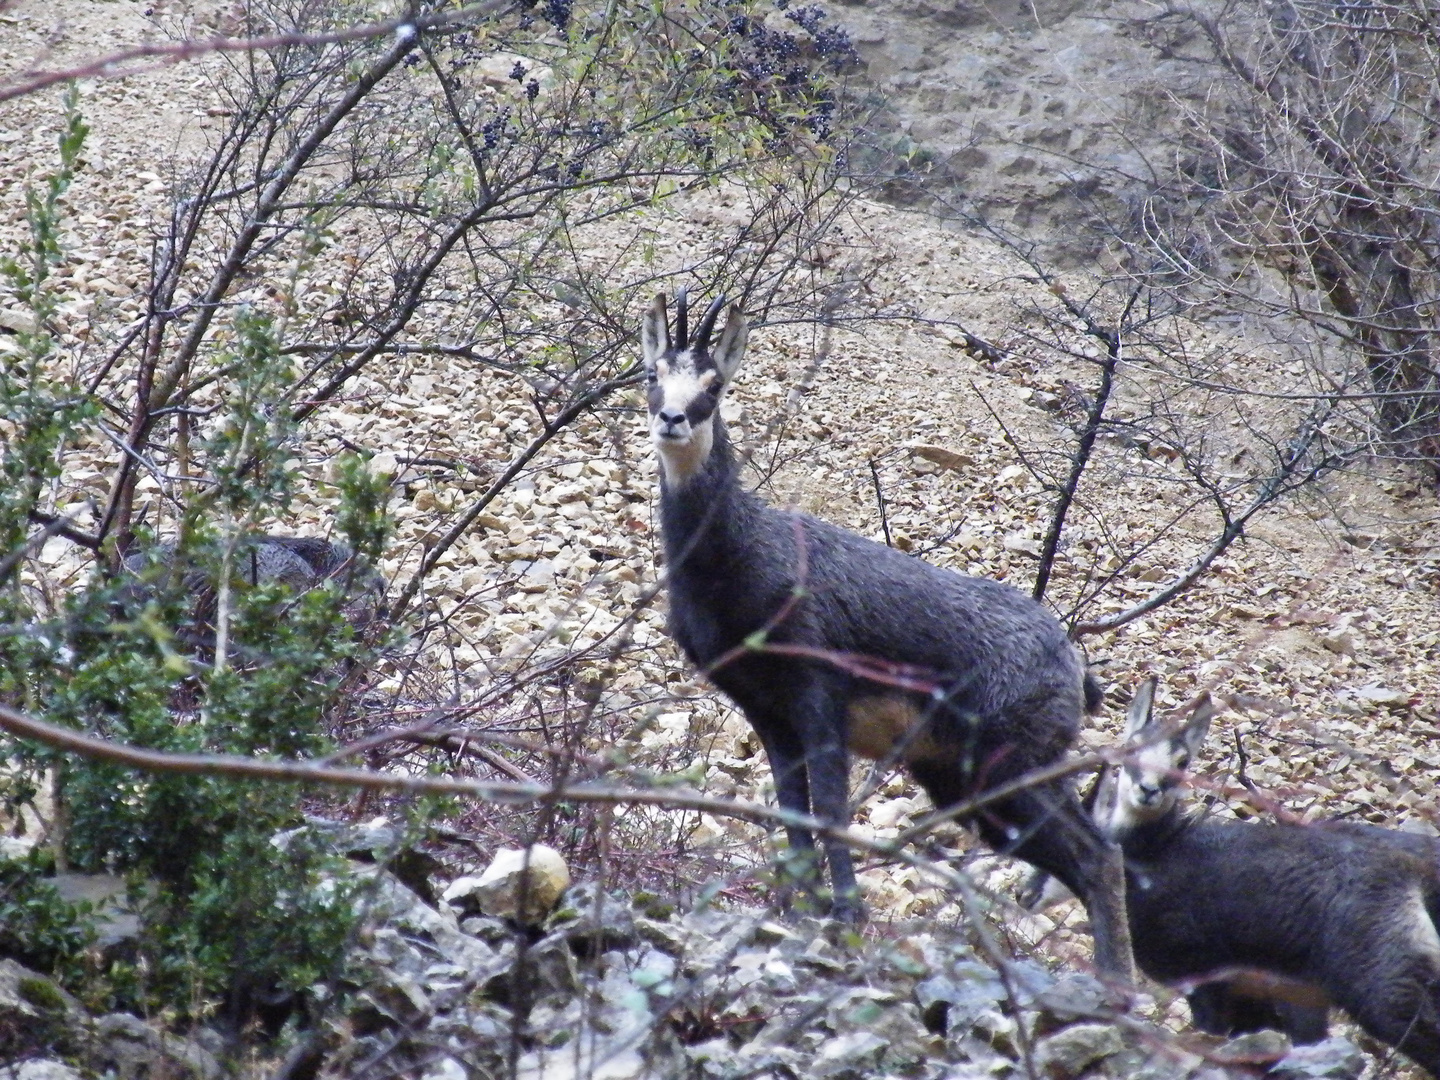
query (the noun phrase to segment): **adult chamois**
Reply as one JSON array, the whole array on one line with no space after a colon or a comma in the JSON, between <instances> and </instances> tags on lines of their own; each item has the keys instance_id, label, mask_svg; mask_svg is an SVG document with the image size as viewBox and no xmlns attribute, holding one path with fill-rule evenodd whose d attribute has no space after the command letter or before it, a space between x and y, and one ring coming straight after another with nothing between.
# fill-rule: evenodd
<instances>
[{"instance_id":1,"label":"adult chamois","mask_svg":"<svg viewBox=\"0 0 1440 1080\"><path fill-rule=\"evenodd\" d=\"M939 808L947 807L1055 761L1074 741L1086 707L1098 705L1099 692L1060 626L1037 602L1008 585L946 571L814 518L768 507L745 487L718 407L745 354L748 325L734 304L712 349L711 340L723 298L710 305L690 339L685 294L680 292L673 338L663 295L656 298L644 316L641 335L652 439L661 463L661 507L672 634L688 656L740 707L765 746L781 807L841 828L849 822L848 752L904 763ZM1066 782L1051 782L1012 793L974 816L986 842L1046 870L1069 886L1090 910L1098 967L1123 979L1132 974L1123 903L1123 873L1117 849L1107 843ZM832 916L853 920L863 917L850 851L828 835L823 842L833 888ZM810 831L789 828L790 847L807 856L815 851Z\"/></svg>"},{"instance_id":2,"label":"adult chamois","mask_svg":"<svg viewBox=\"0 0 1440 1080\"><path fill-rule=\"evenodd\" d=\"M1190 760L1204 740L1215 709L1206 696L1183 725L1167 727L1153 718L1154 679L1144 682L1129 710L1126 736L1136 748L1097 802L1096 815L1106 832L1121 843L1126 859L1128 913L1136 961L1145 973L1162 982L1190 987L1188 996L1196 1026L1222 1035L1271 1026L1288 1032L1296 1042L1315 1042L1326 1035L1328 1005L1339 1005L1369 1034L1401 1051L1433 1075L1440 1077L1440 853L1434 838L1339 822L1304 825L1224 821L1183 813L1177 791Z\"/></svg>"}]
</instances>

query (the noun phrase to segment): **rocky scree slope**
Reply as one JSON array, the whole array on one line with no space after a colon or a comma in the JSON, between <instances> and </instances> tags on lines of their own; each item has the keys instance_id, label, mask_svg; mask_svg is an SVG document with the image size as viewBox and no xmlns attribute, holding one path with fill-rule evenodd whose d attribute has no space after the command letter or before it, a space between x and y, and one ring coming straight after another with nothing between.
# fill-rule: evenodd
<instances>
[{"instance_id":1,"label":"rocky scree slope","mask_svg":"<svg viewBox=\"0 0 1440 1080\"><path fill-rule=\"evenodd\" d=\"M1010 1076L1239 1080L1264 1063L1275 1078L1359 1077L1365 1058L1343 1037L1293 1051L1272 1032L1231 1040L1177 1039L1162 1028L1111 1013L1103 986L1083 973L1053 973L1031 959L994 965L975 952L965 934L926 924L897 924L870 942L834 943L835 927L807 919L782 925L760 912L703 908L681 914L651 895L608 892L593 881L574 885L542 921L528 925L477 911L468 892L430 904L380 866L395 852L396 832L379 820L361 828L310 824L364 861L353 865L368 912L350 956L342 995L320 1003L316 1026L264 1052L241 1055L218 1031L202 1025L180 1037L127 1014L92 1015L42 975L0 959L0 1043L11 1060L0 1066L0 1080L72 1080L99 1073L127 1078L159 1075L204 1080L225 1076L414 1077L431 1080L510 1076L533 1080L582 1076L613 1079L812 1076L840 1080L880 1077L957 1080Z\"/></svg>"},{"instance_id":2,"label":"rocky scree slope","mask_svg":"<svg viewBox=\"0 0 1440 1080\"><path fill-rule=\"evenodd\" d=\"M831 239L889 309L960 324L999 349L978 352L953 328L911 318L862 324L836 333L819 375L810 372L821 339L809 328L759 327L726 416L757 451L756 481L775 504L798 506L877 538L884 536L874 486L878 474L892 542L942 565L1027 585L1050 496L1017 460L1016 444L1065 434L1051 401L1084 372L1035 351L1025 306L1047 296L1006 251L893 208L858 202ZM1172 703L1205 686L1238 702L1216 741L1243 739L1245 777L1300 815L1341 814L1424 829L1436 819L1437 691L1435 497L1398 477L1387 492L1342 476L1314 503L1274 513L1182 599L1091 647L1121 699L1144 671L1162 674ZM654 476L638 395L566 432L541 454L428 579L423 600L434 627L416 655L377 674L377 716L406 716L449 694L482 707L489 727L530 735L548 702L495 695L507 678L596 644L630 620L629 645L606 660L609 672L581 743L623 746L636 764L689 773L710 793L765 799L770 781L759 748L744 722L676 657L663 631L663 600L650 600L659 572ZM375 467L391 476L398 536L383 572L405 580L427 544L536 431L528 384L456 361L416 356L367 373L310 427L296 467L309 479L289 526L316 536L328 532L327 460L346 443L376 453ZM60 328L67 348L85 349L96 312L136 313L151 224L166 212L168 160L195 153L213 104L194 68L179 67L86 86L93 157L69 198L71 261ZM610 869L620 880L647 880L655 848L685 853L673 879L695 888L699 877L753 870L765 839L754 827L728 819L634 809L617 812ZM102 31L117 43L152 32L139 4L83 5L13 5L0 61L18 67L37 55L84 56ZM57 126L52 102L35 96L0 107L0 236L18 237L24 182L44 170ZM597 261L627 246L632 228L647 230L661 266L682 268L689 239L734 223L746 194L721 190L674 203L658 217L591 234ZM911 869L874 864L861 875L868 902L883 916L961 923L959 904ZM1005 920L1014 942L1082 963L1085 941L1074 906L1049 916ZM1163 508L1164 492L1139 474L1098 495L1109 529L1143 531ZM904 777L890 776L859 811L860 828L891 837L925 810ZM85 522L87 497L104 489L112 448L98 438L67 460L60 501ZM1123 595L1141 596L1193 550L1183 529L1158 541L1120 583ZM941 849L995 887L1009 887L1018 873L949 832ZM56 539L26 573L62 586L86 572L80 553ZM1081 542L1063 553L1058 588L1082 573L1091 551ZM499 846L506 819L476 813L469 824ZM1086 734L1087 745L1114 739L1120 722L1114 709ZM164 140L132 123L137 111L168 118ZM1214 782L1228 783L1242 762L1232 755L1211 765ZM509 751L509 767L540 772L545 757ZM436 459L472 463L477 472L422 464ZM8 300L0 303L0 323L24 317ZM494 776L498 767L471 759L463 767Z\"/></svg>"}]
</instances>

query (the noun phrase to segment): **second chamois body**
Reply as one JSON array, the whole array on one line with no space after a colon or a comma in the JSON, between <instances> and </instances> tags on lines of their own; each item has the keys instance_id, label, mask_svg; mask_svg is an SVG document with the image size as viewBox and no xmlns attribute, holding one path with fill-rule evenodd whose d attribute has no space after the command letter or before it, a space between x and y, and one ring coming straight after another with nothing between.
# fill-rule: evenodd
<instances>
[{"instance_id":1,"label":"second chamois body","mask_svg":"<svg viewBox=\"0 0 1440 1080\"><path fill-rule=\"evenodd\" d=\"M1327 823L1311 825L1237 822L1184 813L1176 789L1193 753L1204 740L1214 709L1204 700L1182 727L1164 730L1151 716L1154 680L1143 685L1130 710L1128 737L1136 746L1097 805L1097 817L1125 851L1128 912L1136 961L1144 973L1161 982L1186 987L1195 1022L1201 1029L1227 1034L1269 1026L1285 1030L1299 1043L1325 1036L1328 1006L1339 1006L1372 1036L1401 1051L1433 1075L1440 1077L1440 852L1433 839L1362 825Z\"/></svg>"},{"instance_id":2,"label":"second chamois body","mask_svg":"<svg viewBox=\"0 0 1440 1080\"><path fill-rule=\"evenodd\" d=\"M904 764L941 808L1056 761L1073 742L1087 707L1099 694L1060 625L1038 603L1008 585L946 571L810 516L773 509L745 488L718 406L744 354L748 329L735 306L712 350L710 339L722 302L713 303L690 340L683 292L672 338L663 295L650 307L641 326L652 436L661 464L661 506L672 634L690 659L741 708L767 750L780 806L842 827L849 821L849 752ZM1119 858L1065 783L1053 782L1019 792L976 815L975 823L988 843L1045 869L1070 886L1091 912L1099 967L1121 977L1130 975ZM858 888L848 847L826 839L836 917L859 918ZM806 829L791 828L791 848L813 851L814 839Z\"/></svg>"}]
</instances>

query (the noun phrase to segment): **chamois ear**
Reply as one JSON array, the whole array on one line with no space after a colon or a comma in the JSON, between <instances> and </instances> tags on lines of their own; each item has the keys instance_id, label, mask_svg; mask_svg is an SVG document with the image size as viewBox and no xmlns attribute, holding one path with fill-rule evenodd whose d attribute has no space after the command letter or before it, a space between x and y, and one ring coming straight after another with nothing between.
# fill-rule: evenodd
<instances>
[{"instance_id":1,"label":"chamois ear","mask_svg":"<svg viewBox=\"0 0 1440 1080\"><path fill-rule=\"evenodd\" d=\"M1125 739L1128 743L1148 727L1151 722L1154 697L1158 682L1157 677L1151 676L1144 681L1137 690L1127 712Z\"/></svg>"},{"instance_id":2,"label":"chamois ear","mask_svg":"<svg viewBox=\"0 0 1440 1080\"><path fill-rule=\"evenodd\" d=\"M1180 737L1190 754L1194 755L1204 743L1212 720L1219 710L1208 692L1201 696L1180 733Z\"/></svg>"},{"instance_id":3,"label":"chamois ear","mask_svg":"<svg viewBox=\"0 0 1440 1080\"><path fill-rule=\"evenodd\" d=\"M748 337L748 326L738 304L731 304L728 310L726 322L718 343L712 353L712 360L725 383L729 383L742 361Z\"/></svg>"},{"instance_id":4,"label":"chamois ear","mask_svg":"<svg viewBox=\"0 0 1440 1080\"><path fill-rule=\"evenodd\" d=\"M1093 819L1107 835L1116 831L1121 825L1122 809L1120 803L1120 774L1122 770L1118 766L1108 765L1103 766L1097 781L1090 813Z\"/></svg>"},{"instance_id":5,"label":"chamois ear","mask_svg":"<svg viewBox=\"0 0 1440 1080\"><path fill-rule=\"evenodd\" d=\"M665 297L660 293L654 300L647 310L642 321L641 336L642 356L647 370L653 370L656 363L671 347Z\"/></svg>"}]
</instances>

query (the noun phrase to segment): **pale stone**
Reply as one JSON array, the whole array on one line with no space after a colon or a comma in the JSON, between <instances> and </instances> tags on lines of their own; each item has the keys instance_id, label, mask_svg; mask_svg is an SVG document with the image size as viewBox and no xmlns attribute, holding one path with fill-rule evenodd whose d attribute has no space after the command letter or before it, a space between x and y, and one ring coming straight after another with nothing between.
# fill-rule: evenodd
<instances>
[{"instance_id":1,"label":"pale stone","mask_svg":"<svg viewBox=\"0 0 1440 1080\"><path fill-rule=\"evenodd\" d=\"M386 451L375 454L367 463L369 471L377 477L392 477L399 472L400 466L397 456L393 453Z\"/></svg>"},{"instance_id":2,"label":"pale stone","mask_svg":"<svg viewBox=\"0 0 1440 1080\"><path fill-rule=\"evenodd\" d=\"M1345 655L1354 656L1356 651L1356 639L1353 631L1347 627L1343 627L1321 637L1321 643L1325 649L1338 655Z\"/></svg>"},{"instance_id":3,"label":"pale stone","mask_svg":"<svg viewBox=\"0 0 1440 1080\"><path fill-rule=\"evenodd\" d=\"M1026 555L1033 558L1039 558L1041 553L1040 543L1035 539L1022 533L1017 532L1008 535L1004 538L1003 545L1005 550Z\"/></svg>"},{"instance_id":4,"label":"pale stone","mask_svg":"<svg viewBox=\"0 0 1440 1080\"><path fill-rule=\"evenodd\" d=\"M63 1062L52 1060L31 1060L6 1068L0 1069L0 1080L82 1080L81 1074Z\"/></svg>"},{"instance_id":5,"label":"pale stone","mask_svg":"<svg viewBox=\"0 0 1440 1080\"><path fill-rule=\"evenodd\" d=\"M1376 685L1369 685L1353 691L1353 696L1363 702L1391 708L1405 707L1409 705L1410 696L1407 692Z\"/></svg>"},{"instance_id":6,"label":"pale stone","mask_svg":"<svg viewBox=\"0 0 1440 1080\"><path fill-rule=\"evenodd\" d=\"M545 845L534 845L527 849L501 849L480 877L463 877L452 883L441 898L448 903L458 904L466 897L470 897L484 915L514 919L525 924L537 924L545 918L570 884L570 873L563 857L559 852Z\"/></svg>"},{"instance_id":7,"label":"pale stone","mask_svg":"<svg viewBox=\"0 0 1440 1080\"><path fill-rule=\"evenodd\" d=\"M912 454L948 470L959 472L974 465L973 456L938 445L922 444L912 447Z\"/></svg>"}]
</instances>

